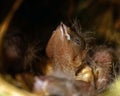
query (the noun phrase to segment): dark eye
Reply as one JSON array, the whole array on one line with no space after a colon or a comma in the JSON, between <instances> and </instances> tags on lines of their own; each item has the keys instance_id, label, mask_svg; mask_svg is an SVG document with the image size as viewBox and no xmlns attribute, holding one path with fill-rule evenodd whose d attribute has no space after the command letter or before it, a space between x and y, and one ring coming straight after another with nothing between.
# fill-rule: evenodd
<instances>
[{"instance_id":1,"label":"dark eye","mask_svg":"<svg viewBox=\"0 0 120 96\"><path fill-rule=\"evenodd\" d=\"M81 41L80 40L76 38L75 41L75 43L81 46Z\"/></svg>"},{"instance_id":2,"label":"dark eye","mask_svg":"<svg viewBox=\"0 0 120 96\"><path fill-rule=\"evenodd\" d=\"M77 44L80 48L81 49L85 49L85 43L82 39L78 38L75 38L74 40L75 44Z\"/></svg>"}]
</instances>

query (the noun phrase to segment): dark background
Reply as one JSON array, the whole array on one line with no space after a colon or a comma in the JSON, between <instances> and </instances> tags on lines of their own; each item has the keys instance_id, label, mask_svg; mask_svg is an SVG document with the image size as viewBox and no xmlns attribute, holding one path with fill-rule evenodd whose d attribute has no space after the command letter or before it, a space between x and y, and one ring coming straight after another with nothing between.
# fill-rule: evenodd
<instances>
[{"instance_id":1,"label":"dark background","mask_svg":"<svg viewBox=\"0 0 120 96\"><path fill-rule=\"evenodd\" d=\"M15 14L9 28L8 29L9 33L13 31L18 31L23 34L26 42L30 42L36 40L40 40L40 41L42 45L40 46L45 46L53 31L59 25L61 21L68 25L70 25L71 24L73 19L78 18L81 24L83 30L95 31L101 34L102 34L101 38L105 38L106 34L105 34L108 29L113 31L117 31L118 34L120 30L120 10L119 5L120 7L120 1L118 0L95 0L97 1L91 0L33 0L24 0L22 4L18 10ZM0 22L2 22L11 8L15 0L0 0ZM98 41L103 43L102 39ZM111 38L106 37L109 39ZM112 41L114 41L113 38Z\"/></svg>"},{"instance_id":2,"label":"dark background","mask_svg":"<svg viewBox=\"0 0 120 96\"><path fill-rule=\"evenodd\" d=\"M72 9L69 8L74 5L72 4L75 3L71 0L24 0L24 1L18 10L15 14L12 21L11 22L9 29L8 27L9 34L12 31L13 34L13 31L17 31L23 34L24 34L25 38L29 43L32 39L32 41L36 39L38 39L42 42L42 46L46 46L45 45L49 38L51 34L60 23L61 21L64 22L68 23L69 20L68 19L72 17L73 13L68 12ZM7 14L10 10L15 0L0 0L0 22L2 22Z\"/></svg>"}]
</instances>

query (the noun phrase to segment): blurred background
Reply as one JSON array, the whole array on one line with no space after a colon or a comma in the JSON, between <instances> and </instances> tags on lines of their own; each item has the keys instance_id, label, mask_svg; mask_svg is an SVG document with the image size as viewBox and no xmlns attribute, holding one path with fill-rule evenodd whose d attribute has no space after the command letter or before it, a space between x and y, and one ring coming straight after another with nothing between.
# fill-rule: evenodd
<instances>
[{"instance_id":1,"label":"blurred background","mask_svg":"<svg viewBox=\"0 0 120 96\"><path fill-rule=\"evenodd\" d=\"M117 43L120 43L118 39L119 39L120 33L119 35L120 27L120 1L118 0L95 0L97 1L91 0L34 0L36 1L30 0L23 0L23 2L15 14L8 29L10 32L16 31L16 32L24 34L24 37L26 42L30 42L29 40L35 39L39 39L42 44L42 46L45 46L51 34L60 23L61 22L63 22L68 25L72 23L72 21L76 18L78 18L82 27L83 30L86 30L98 32L102 39L98 41L101 43L104 37L105 38L108 40L111 40L112 42L117 41ZM2 22L12 6L15 1L16 0L0 0L0 22ZM111 36L112 34L112 38Z\"/></svg>"}]
</instances>

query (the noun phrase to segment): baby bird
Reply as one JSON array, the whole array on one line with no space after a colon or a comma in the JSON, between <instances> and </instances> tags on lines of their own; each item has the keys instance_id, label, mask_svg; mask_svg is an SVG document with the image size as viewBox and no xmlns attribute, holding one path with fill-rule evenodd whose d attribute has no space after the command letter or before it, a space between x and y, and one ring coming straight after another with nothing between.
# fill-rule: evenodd
<instances>
[{"instance_id":1,"label":"baby bird","mask_svg":"<svg viewBox=\"0 0 120 96\"><path fill-rule=\"evenodd\" d=\"M53 33L47 45L46 49L46 53L52 63L51 64L52 68L53 68L51 72L48 74L59 78L65 78L70 80L74 80L83 81L89 83L91 87L95 88L96 92L94 93L98 93L103 91L112 80L114 76L113 70L114 60L115 53L113 49L108 47L104 45L97 46L97 47L91 44L92 40L94 44L95 40L95 39L88 34L89 33L76 32L77 28L75 28L76 30L71 29L64 24L62 22ZM92 53L90 52L92 49ZM92 45L89 45L90 44Z\"/></svg>"},{"instance_id":2,"label":"baby bird","mask_svg":"<svg viewBox=\"0 0 120 96\"><path fill-rule=\"evenodd\" d=\"M54 75L58 77L58 76L63 78L72 79L76 77L76 72L80 65L81 67L82 65L82 63L86 53L85 42L83 38L79 35L74 32L68 27L65 24L61 23L53 33L47 45L46 49L46 53L47 55L50 59L53 65L52 64L53 70L52 76L53 75Z\"/></svg>"},{"instance_id":3,"label":"baby bird","mask_svg":"<svg viewBox=\"0 0 120 96\"><path fill-rule=\"evenodd\" d=\"M90 61L92 63L90 63L93 70L94 77L95 81L96 89L101 92L101 91L105 89L110 82L111 82L114 77L115 73L114 74L115 70L116 69L113 69L115 62L115 57L116 59L114 52L115 51L111 48L106 47L108 46L102 45L100 46L96 46L98 47L94 48L94 50L91 56L89 57L91 58Z\"/></svg>"}]
</instances>

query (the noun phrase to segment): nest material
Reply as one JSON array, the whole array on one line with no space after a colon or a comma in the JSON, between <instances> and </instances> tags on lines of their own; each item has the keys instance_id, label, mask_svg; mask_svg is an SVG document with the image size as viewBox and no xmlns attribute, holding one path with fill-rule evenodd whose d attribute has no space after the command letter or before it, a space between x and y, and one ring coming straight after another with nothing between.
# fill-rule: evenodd
<instances>
[{"instance_id":1,"label":"nest material","mask_svg":"<svg viewBox=\"0 0 120 96\"><path fill-rule=\"evenodd\" d=\"M0 86L1 92L0 90L0 95L5 96L9 96L17 94L17 95L24 96L29 96L27 95L32 96L37 96L37 95L30 93L24 90L21 90L5 81L3 78L3 76L1 76L0 79ZM72 38L72 40L81 46L83 47L80 49L85 49L86 47L86 49L90 48L91 42L88 42L93 39L95 38L90 39L92 38L88 38L92 36L88 36L90 35L89 32L87 34L81 33L79 35L79 33L81 30L82 29L78 30L79 29L78 27L80 26L76 25L75 25L74 30L76 30L75 33L76 31L75 35L79 36L77 37L82 39L81 40L74 38ZM0 25L0 29L1 33L0 31L0 36L3 36L5 33L9 25L9 23L11 20L12 16L13 16L15 11L16 10L18 9L15 7L14 6L13 9L15 8L15 9L14 11L11 11L4 23L2 23L1 27ZM120 73L118 72L119 70L119 66L116 66L119 65L119 61L119 60L114 59L117 61L118 61L117 64L115 61L116 65L115 65L114 64L115 70L114 68L112 72L117 70L117 73ZM3 38L1 37L0 38L0 46L2 46L2 42ZM27 63L29 62L33 62L29 60L31 60L30 58L32 57L28 57L29 59ZM91 62L87 61L84 62L87 63L91 64ZM38 94L41 95L39 94L45 95L43 91L42 93ZM84 41L86 42L82 44L82 43L79 42ZM83 45L86 43L88 45ZM15 4L16 7L18 5ZM118 79L118 83L119 85L119 81ZM115 72L114 76L116 74ZM75 37L77 36L72 36ZM80 37L83 36L82 38ZM92 63L94 64L93 61ZM31 63L30 66L31 68ZM110 93L105 93L108 94ZM19 4L18 2L17 4ZM73 23L75 24L77 23ZM93 49L92 51L94 51ZM30 50L31 52L31 49ZM9 90L6 90L7 89Z\"/></svg>"}]
</instances>

